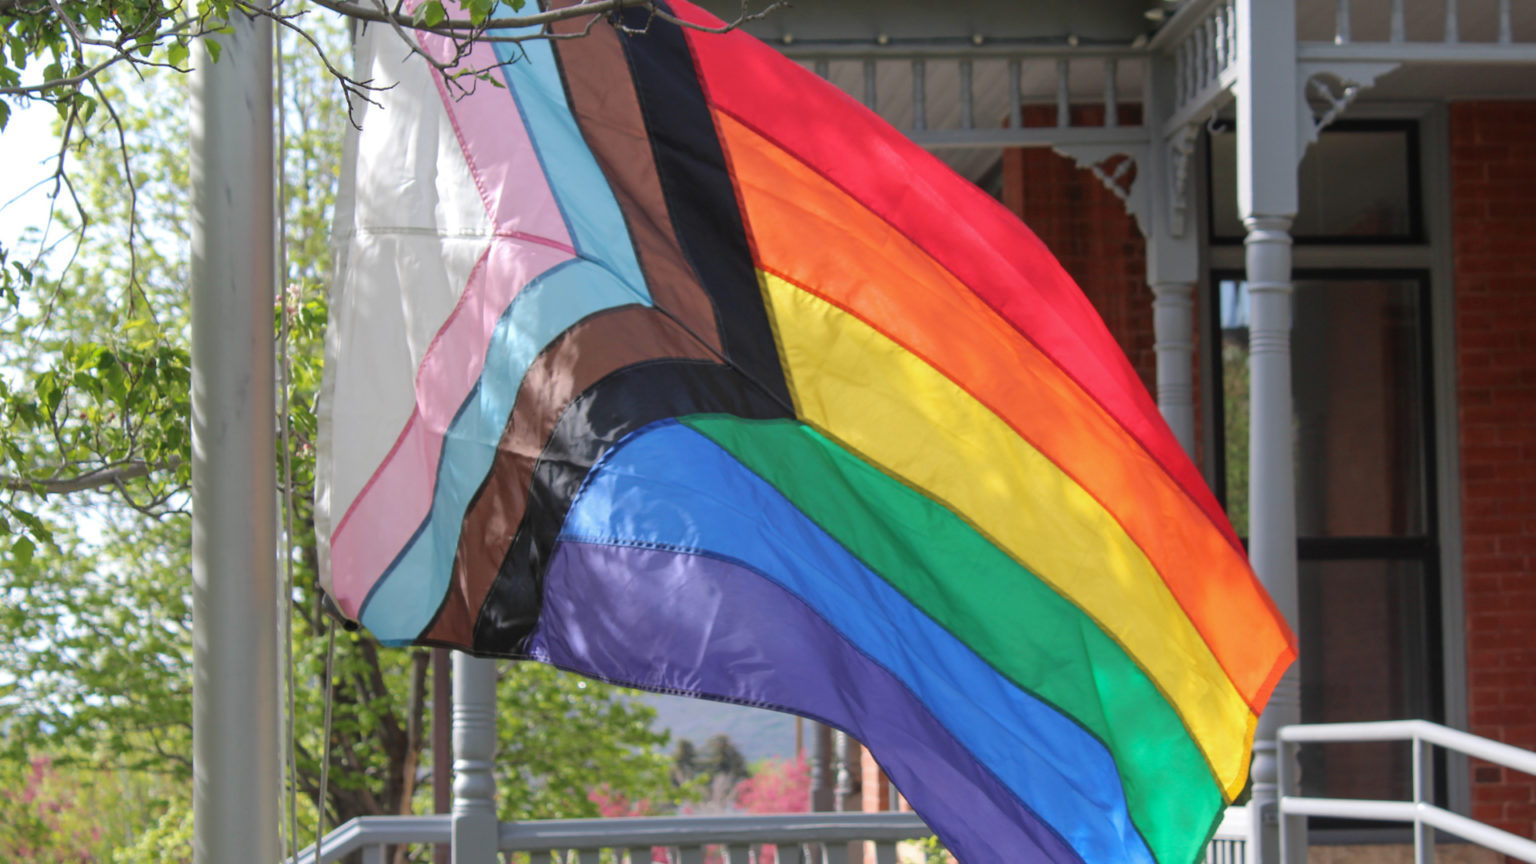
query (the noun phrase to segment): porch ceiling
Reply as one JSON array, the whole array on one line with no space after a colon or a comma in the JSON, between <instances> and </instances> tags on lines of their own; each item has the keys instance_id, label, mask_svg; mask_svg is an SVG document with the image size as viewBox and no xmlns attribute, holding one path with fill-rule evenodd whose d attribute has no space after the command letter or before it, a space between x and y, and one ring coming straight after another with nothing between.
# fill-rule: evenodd
<instances>
[{"instance_id":1,"label":"porch ceiling","mask_svg":"<svg viewBox=\"0 0 1536 864\"><path fill-rule=\"evenodd\" d=\"M761 39L778 42L787 34L797 41L859 41L871 43L882 34L891 39L967 40L978 34L990 39L1062 39L1073 34L1086 41L1126 44L1155 27L1143 13L1150 7L1159 5L1159 0L1076 0L1072 2L1023 2L1012 0L798 0L794 6L780 9L764 19L750 24L747 29ZM741 0L699 0L700 5L726 19L740 13ZM750 0L751 8L763 8L769 0Z\"/></svg>"}]
</instances>

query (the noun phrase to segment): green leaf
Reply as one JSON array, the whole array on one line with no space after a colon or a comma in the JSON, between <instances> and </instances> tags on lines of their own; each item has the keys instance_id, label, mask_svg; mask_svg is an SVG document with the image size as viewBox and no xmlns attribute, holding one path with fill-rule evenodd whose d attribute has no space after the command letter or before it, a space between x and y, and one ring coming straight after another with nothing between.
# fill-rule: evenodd
<instances>
[{"instance_id":1,"label":"green leaf","mask_svg":"<svg viewBox=\"0 0 1536 864\"><path fill-rule=\"evenodd\" d=\"M179 39L167 47L167 59L170 64L179 68L184 68L189 55L189 49L184 40Z\"/></svg>"},{"instance_id":2,"label":"green leaf","mask_svg":"<svg viewBox=\"0 0 1536 864\"><path fill-rule=\"evenodd\" d=\"M28 536L17 537L12 543L10 549L13 562L20 567L25 568L31 565L36 548L35 544Z\"/></svg>"},{"instance_id":3,"label":"green leaf","mask_svg":"<svg viewBox=\"0 0 1536 864\"><path fill-rule=\"evenodd\" d=\"M209 37L205 42L208 53L212 62L218 63L222 49L218 42Z\"/></svg>"},{"instance_id":4,"label":"green leaf","mask_svg":"<svg viewBox=\"0 0 1536 864\"><path fill-rule=\"evenodd\" d=\"M446 12L440 0L430 0L417 8L414 16L415 22L418 26L433 27L446 19Z\"/></svg>"}]
</instances>

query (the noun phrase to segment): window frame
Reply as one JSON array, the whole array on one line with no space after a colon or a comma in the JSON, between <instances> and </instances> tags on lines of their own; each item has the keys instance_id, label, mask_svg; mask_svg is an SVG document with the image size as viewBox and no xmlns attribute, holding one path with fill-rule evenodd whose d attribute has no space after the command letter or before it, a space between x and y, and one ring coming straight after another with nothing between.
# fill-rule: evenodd
<instances>
[{"instance_id":1,"label":"window frame","mask_svg":"<svg viewBox=\"0 0 1536 864\"><path fill-rule=\"evenodd\" d=\"M1421 124L1413 119L1338 119L1318 133L1320 138L1339 132L1404 132L1406 139L1406 160L1410 168L1408 183L1409 230L1403 234L1369 235L1292 235L1292 242L1299 246L1420 246L1428 243L1427 221L1424 204L1424 159L1420 144ZM1216 234L1214 198L1214 184L1209 181L1212 168L1211 128L1203 134L1205 161L1205 190L1203 230L1210 246L1241 247L1244 238ZM1231 121L1226 121L1216 125L1224 126Z\"/></svg>"},{"instance_id":2,"label":"window frame","mask_svg":"<svg viewBox=\"0 0 1536 864\"><path fill-rule=\"evenodd\" d=\"M1454 273L1451 229L1448 112L1444 103L1360 101L1350 107L1351 123L1365 118L1418 125L1418 182L1424 239L1423 243L1294 244L1293 261L1297 270L1411 270L1429 272L1431 304L1427 311L1433 351L1434 416L1430 420L1434 437L1436 499L1433 508L1438 525L1441 662L1443 676L1433 684L1441 688L1446 725L1468 730L1467 659L1460 488L1460 441L1458 411ZM1211 243L1209 209L1211 200L1208 135L1198 136L1195 169L1191 173L1191 199L1208 209L1192 222L1200 247L1201 266L1197 292L1199 308L1196 318L1198 346L1210 346L1219 339L1214 280L1220 272L1243 278L1246 252L1240 243ZM1209 395L1219 375L1219 353L1200 349L1198 363L1201 396L1197 407L1201 438L1200 466L1213 490L1225 482L1225 471L1216 469L1214 442L1222 415ZM1445 769L1437 774L1447 782L1445 806L1464 815L1471 815L1471 777L1468 759L1460 754L1450 754ZM1354 830L1329 828L1313 838L1320 843L1402 842L1407 834L1376 829Z\"/></svg>"}]
</instances>

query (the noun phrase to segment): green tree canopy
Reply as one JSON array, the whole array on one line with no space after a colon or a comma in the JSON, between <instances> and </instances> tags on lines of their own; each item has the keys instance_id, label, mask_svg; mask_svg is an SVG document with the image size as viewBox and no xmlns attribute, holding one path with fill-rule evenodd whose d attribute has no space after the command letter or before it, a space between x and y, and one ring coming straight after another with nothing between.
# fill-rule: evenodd
<instances>
[{"instance_id":1,"label":"green tree canopy","mask_svg":"<svg viewBox=\"0 0 1536 864\"><path fill-rule=\"evenodd\" d=\"M49 768L48 793L70 800L62 812L111 813L125 826L90 848L88 860L171 854L185 829L191 774L187 237L186 78L170 70L169 46L159 46L148 55L149 69L121 65L92 80L115 109L86 118L72 183L95 222L64 221L81 239L72 260L44 259L0 309L0 786L14 788L42 759ZM289 52L284 70L287 285L273 319L286 334L288 443L279 455L292 464L290 553L295 697L295 784L303 843L312 838L322 760L329 760L329 783L321 802L328 824L363 815L420 811L426 806L430 727L426 649L383 649L366 633L339 633L331 691L335 714L331 738L322 736L326 619L318 610L312 513L314 406L326 313L330 220L347 114L343 95L312 55ZM533 663L500 666L499 799L504 819L600 815L590 791L598 788L664 806L688 793L672 785L665 736L650 729L655 712L615 690ZM27 847L31 861L81 850L73 822L28 818L29 810L0 808L0 851ZM324 49L345 45L343 29L333 22L309 32Z\"/></svg>"}]
</instances>

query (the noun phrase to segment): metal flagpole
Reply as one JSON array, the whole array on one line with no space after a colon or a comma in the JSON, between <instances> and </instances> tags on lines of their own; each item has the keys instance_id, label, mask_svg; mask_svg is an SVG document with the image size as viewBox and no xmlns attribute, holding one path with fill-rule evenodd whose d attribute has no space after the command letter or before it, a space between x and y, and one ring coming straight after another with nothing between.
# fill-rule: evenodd
<instances>
[{"instance_id":1,"label":"metal flagpole","mask_svg":"<svg viewBox=\"0 0 1536 864\"><path fill-rule=\"evenodd\" d=\"M192 554L194 638L194 863L231 864L277 861L278 749L275 577L274 450L272 42L270 21L237 13L229 20L230 32L215 37L223 50L216 64L202 47L193 75L192 162L192 488L193 503Z\"/></svg>"}]
</instances>

